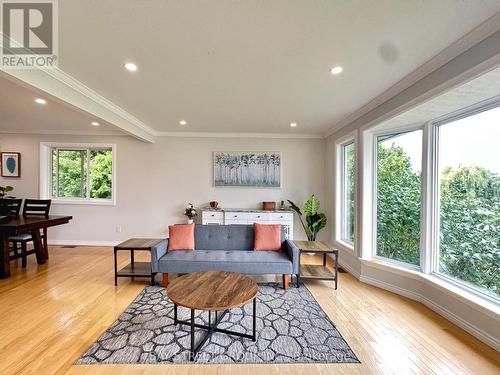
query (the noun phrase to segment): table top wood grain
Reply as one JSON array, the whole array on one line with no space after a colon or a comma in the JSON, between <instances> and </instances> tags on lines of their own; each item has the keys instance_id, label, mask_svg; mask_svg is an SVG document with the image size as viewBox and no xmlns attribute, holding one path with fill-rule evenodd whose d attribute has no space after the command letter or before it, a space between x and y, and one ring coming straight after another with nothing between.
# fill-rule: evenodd
<instances>
[{"instance_id":1,"label":"table top wood grain","mask_svg":"<svg viewBox=\"0 0 500 375\"><path fill-rule=\"evenodd\" d=\"M331 252L336 251L334 245L328 242L322 241L300 241L295 240L291 241L301 250L304 251L313 251L318 253L325 252Z\"/></svg>"},{"instance_id":2,"label":"table top wood grain","mask_svg":"<svg viewBox=\"0 0 500 375\"><path fill-rule=\"evenodd\" d=\"M128 250L148 250L153 246L154 246L163 240L163 239L140 238L132 238L123 242L116 246L115 245L115 249Z\"/></svg>"},{"instance_id":3,"label":"table top wood grain","mask_svg":"<svg viewBox=\"0 0 500 375\"><path fill-rule=\"evenodd\" d=\"M47 217L43 216L22 216L22 215L16 218L12 218L7 222L0 224L0 230L21 227L37 227L35 226L44 227L53 226L58 225L64 222L69 222L72 218L72 216L63 216L51 215Z\"/></svg>"},{"instance_id":4,"label":"table top wood grain","mask_svg":"<svg viewBox=\"0 0 500 375\"><path fill-rule=\"evenodd\" d=\"M258 291L258 287L255 281L248 277L234 272L216 271L209 271L207 272L197 272L182 276L174 280L167 289L167 294L170 299L178 305L192 309L200 310L221 311L226 310L244 305L252 300L256 297Z\"/></svg>"}]
</instances>

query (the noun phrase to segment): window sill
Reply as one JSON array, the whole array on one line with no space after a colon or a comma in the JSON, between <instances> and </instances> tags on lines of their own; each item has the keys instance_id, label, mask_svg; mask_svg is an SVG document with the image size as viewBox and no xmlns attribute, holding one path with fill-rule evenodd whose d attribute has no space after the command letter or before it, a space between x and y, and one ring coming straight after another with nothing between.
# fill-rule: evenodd
<instances>
[{"instance_id":1,"label":"window sill","mask_svg":"<svg viewBox=\"0 0 500 375\"><path fill-rule=\"evenodd\" d=\"M345 250L354 253L354 245L346 242L342 240L335 240L335 245L339 247L343 250Z\"/></svg>"},{"instance_id":2,"label":"window sill","mask_svg":"<svg viewBox=\"0 0 500 375\"><path fill-rule=\"evenodd\" d=\"M418 279L422 273L420 271L412 268L403 266L396 263L385 261L379 258L373 258L371 259L361 259L361 264L367 266L376 268L384 271L388 271L394 273L414 279Z\"/></svg>"},{"instance_id":3,"label":"window sill","mask_svg":"<svg viewBox=\"0 0 500 375\"><path fill-rule=\"evenodd\" d=\"M498 319L500 312L500 305L487 298L474 293L465 287L459 287L443 278L432 274L425 274L420 271L381 260L376 259L360 259L363 266L375 268L420 281L427 285L437 288L452 297L457 299L471 307L492 317Z\"/></svg>"},{"instance_id":4,"label":"window sill","mask_svg":"<svg viewBox=\"0 0 500 375\"><path fill-rule=\"evenodd\" d=\"M61 205L91 205L96 206L94 205L101 206L116 206L116 202L114 200L112 201L100 200L68 199L58 199L52 198L52 204Z\"/></svg>"}]
</instances>

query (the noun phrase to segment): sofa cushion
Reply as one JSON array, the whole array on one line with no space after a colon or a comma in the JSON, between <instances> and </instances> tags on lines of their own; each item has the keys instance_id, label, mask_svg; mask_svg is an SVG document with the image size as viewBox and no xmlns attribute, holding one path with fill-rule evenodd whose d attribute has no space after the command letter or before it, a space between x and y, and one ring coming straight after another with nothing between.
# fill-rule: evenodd
<instances>
[{"instance_id":1,"label":"sofa cushion","mask_svg":"<svg viewBox=\"0 0 500 375\"><path fill-rule=\"evenodd\" d=\"M246 251L228 251L224 250L214 251L214 249L208 250L197 249L196 251L190 252L169 252L160 258L159 263L160 272L186 273L216 270L236 272L244 274L292 274L292 262L286 253L282 252L272 252L268 251L264 252Z\"/></svg>"},{"instance_id":2,"label":"sofa cushion","mask_svg":"<svg viewBox=\"0 0 500 375\"><path fill-rule=\"evenodd\" d=\"M194 250L194 224L181 224L179 225L169 226L169 236L168 249L169 251L176 250Z\"/></svg>"},{"instance_id":3,"label":"sofa cushion","mask_svg":"<svg viewBox=\"0 0 500 375\"><path fill-rule=\"evenodd\" d=\"M253 225L196 225L195 230L195 249L216 250L220 249L235 250L253 250L254 240Z\"/></svg>"},{"instance_id":4,"label":"sofa cushion","mask_svg":"<svg viewBox=\"0 0 500 375\"><path fill-rule=\"evenodd\" d=\"M254 230L253 225L244 225L235 224L231 225L195 225L195 249L216 250L236 250L249 251L254 249ZM281 242L285 242L285 235L284 230L281 230Z\"/></svg>"},{"instance_id":5,"label":"sofa cushion","mask_svg":"<svg viewBox=\"0 0 500 375\"><path fill-rule=\"evenodd\" d=\"M264 224L254 223L254 250L259 251L281 251L281 224Z\"/></svg>"}]
</instances>

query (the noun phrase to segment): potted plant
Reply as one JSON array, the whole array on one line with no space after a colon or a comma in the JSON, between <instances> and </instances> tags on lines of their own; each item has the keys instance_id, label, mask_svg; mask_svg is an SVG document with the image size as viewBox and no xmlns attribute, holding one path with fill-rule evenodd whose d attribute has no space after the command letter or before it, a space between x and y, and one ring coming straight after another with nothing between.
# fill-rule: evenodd
<instances>
[{"instance_id":1,"label":"potted plant","mask_svg":"<svg viewBox=\"0 0 500 375\"><path fill-rule=\"evenodd\" d=\"M0 199L9 198L13 198L5 195L15 189L11 186L0 186Z\"/></svg>"},{"instance_id":2,"label":"potted plant","mask_svg":"<svg viewBox=\"0 0 500 375\"><path fill-rule=\"evenodd\" d=\"M305 203L303 209L305 216L305 223L302 217L303 214L299 207L289 200L290 208L294 210L297 214L304 229L306 234L309 241L315 241L317 233L326 226L327 220L325 213L318 213L320 206L320 202L318 198L313 194Z\"/></svg>"},{"instance_id":3,"label":"potted plant","mask_svg":"<svg viewBox=\"0 0 500 375\"><path fill-rule=\"evenodd\" d=\"M192 224L194 222L193 218L198 215L197 214L196 209L195 209L193 204L191 203L189 203L185 210L184 214L188 217L188 224Z\"/></svg>"},{"instance_id":4,"label":"potted plant","mask_svg":"<svg viewBox=\"0 0 500 375\"><path fill-rule=\"evenodd\" d=\"M11 186L0 186L0 215L7 215L8 213L8 207L4 206L4 204L2 204L2 200L5 199L10 198L14 198L10 196L7 196L7 192L8 193L14 190L15 189Z\"/></svg>"}]
</instances>

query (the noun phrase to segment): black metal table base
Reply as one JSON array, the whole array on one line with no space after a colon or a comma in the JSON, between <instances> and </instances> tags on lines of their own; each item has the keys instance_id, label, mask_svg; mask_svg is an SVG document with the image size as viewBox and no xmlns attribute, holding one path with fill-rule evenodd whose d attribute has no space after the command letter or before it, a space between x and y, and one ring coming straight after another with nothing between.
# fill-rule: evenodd
<instances>
[{"instance_id":1,"label":"black metal table base","mask_svg":"<svg viewBox=\"0 0 500 375\"><path fill-rule=\"evenodd\" d=\"M335 290L337 290L338 286L338 272L339 274L338 263L339 255L338 250L333 251L330 253L333 253L335 257L335 265L334 276L332 277L314 277L300 276L300 254L299 255L299 274L296 274L296 288L300 288L300 284L301 278L306 279L328 280L336 282L335 283ZM323 253L323 265L325 268L327 263L326 256L327 258L327 253ZM301 250L300 249L300 253L306 252L307 253L314 252L314 250L307 251Z\"/></svg>"},{"instance_id":2,"label":"black metal table base","mask_svg":"<svg viewBox=\"0 0 500 375\"><path fill-rule=\"evenodd\" d=\"M253 300L253 330L251 335L219 328L217 327L229 310L225 310L220 314L215 310L215 320L212 325L212 312L208 310L208 325L206 325L195 323L195 309L191 309L191 316L190 320L179 320L177 317L177 310L178 306L174 302L174 324L181 324L189 326L191 327L190 334L191 338L190 349L190 354L189 358L191 362L196 359L196 355L203 346L212 335L215 332L251 339L256 342L256 297ZM195 346L195 328L203 329L208 331L199 343Z\"/></svg>"}]
</instances>

